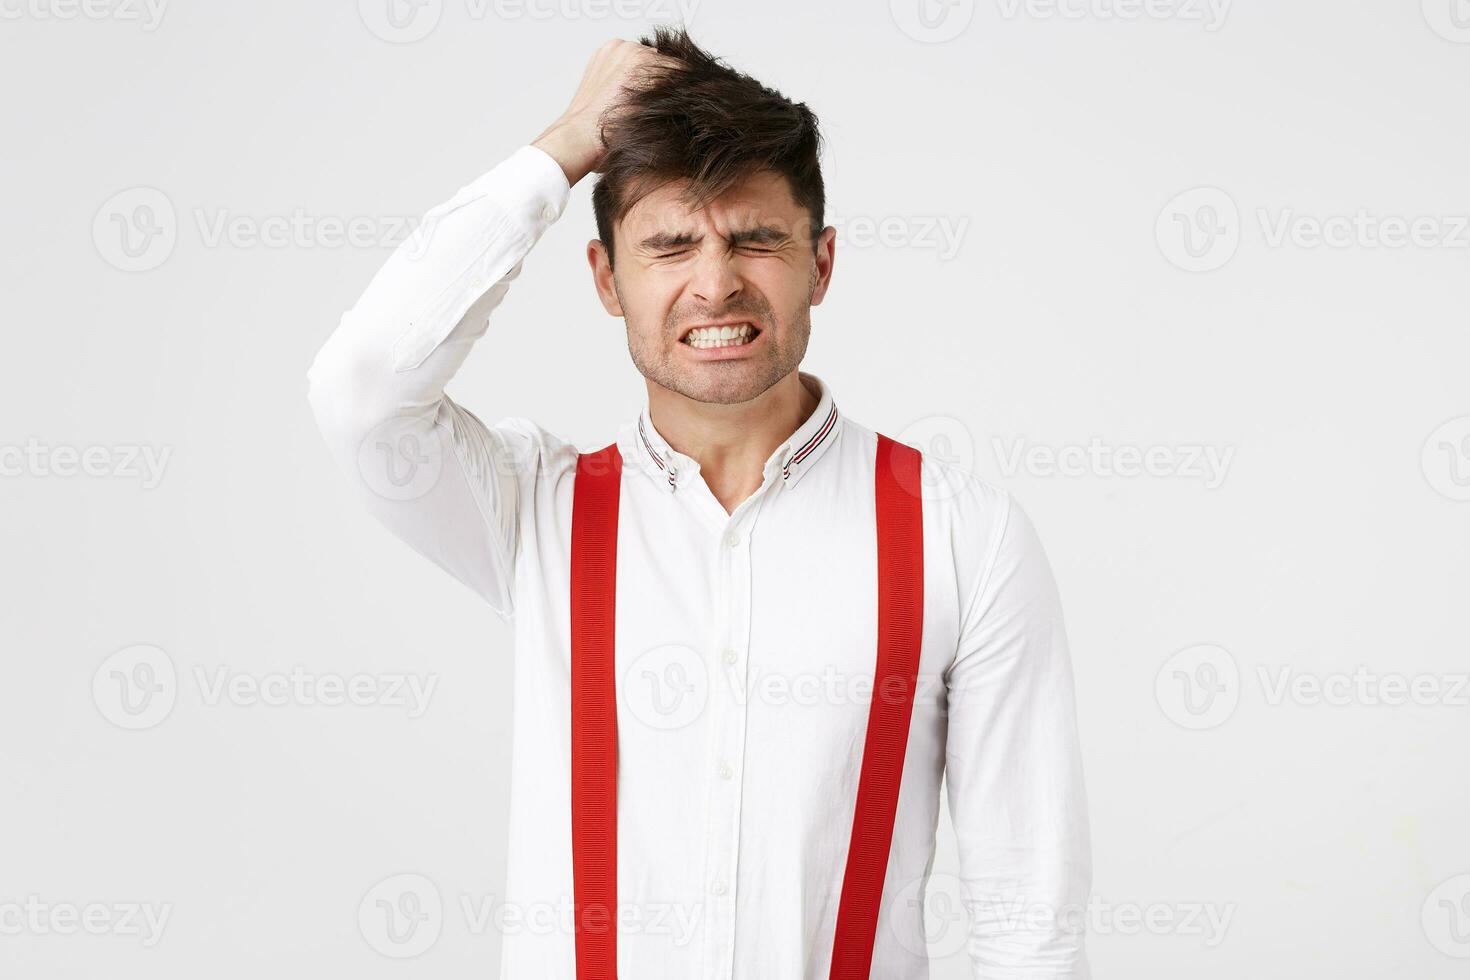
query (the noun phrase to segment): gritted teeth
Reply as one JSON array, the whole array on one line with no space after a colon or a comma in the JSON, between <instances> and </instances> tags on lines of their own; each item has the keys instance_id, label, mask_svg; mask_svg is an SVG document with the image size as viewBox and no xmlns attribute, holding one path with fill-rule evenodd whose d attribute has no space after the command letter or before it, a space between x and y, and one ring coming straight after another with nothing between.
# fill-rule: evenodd
<instances>
[{"instance_id":1,"label":"gritted teeth","mask_svg":"<svg viewBox=\"0 0 1470 980\"><path fill-rule=\"evenodd\" d=\"M700 349L742 345L751 342L759 332L750 322L732 325L697 327L693 328L683 337L681 342Z\"/></svg>"}]
</instances>

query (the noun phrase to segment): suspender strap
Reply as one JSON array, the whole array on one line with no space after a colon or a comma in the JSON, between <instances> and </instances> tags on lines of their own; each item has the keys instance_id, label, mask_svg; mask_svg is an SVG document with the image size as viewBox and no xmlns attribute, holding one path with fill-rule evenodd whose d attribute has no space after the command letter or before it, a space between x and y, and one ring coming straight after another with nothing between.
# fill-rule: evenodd
<instances>
[{"instance_id":1,"label":"suspender strap","mask_svg":"<svg viewBox=\"0 0 1470 980\"><path fill-rule=\"evenodd\" d=\"M622 460L615 443L597 452L579 454L574 490L570 575L571 709L571 784L576 973L579 980L617 980L617 945L617 738L614 648L618 510Z\"/></svg>"},{"instance_id":2,"label":"suspender strap","mask_svg":"<svg viewBox=\"0 0 1470 980\"><path fill-rule=\"evenodd\" d=\"M617 980L617 740L615 662L615 612L618 509L622 460L615 443L597 452L579 454L574 489L571 552L571 786L576 965L577 980ZM830 978L834 980L869 980L881 898L891 844L918 669L923 617L923 533L919 451L878 434L875 483L878 589L877 646L875 674L849 849L837 918Z\"/></svg>"},{"instance_id":3,"label":"suspender strap","mask_svg":"<svg viewBox=\"0 0 1470 980\"><path fill-rule=\"evenodd\" d=\"M923 610L923 533L919 451L878 434L876 465L876 502L878 597L877 652L873 690L849 849L836 926L831 972L831 980L869 980L881 898L892 838L921 647Z\"/></svg>"}]
</instances>

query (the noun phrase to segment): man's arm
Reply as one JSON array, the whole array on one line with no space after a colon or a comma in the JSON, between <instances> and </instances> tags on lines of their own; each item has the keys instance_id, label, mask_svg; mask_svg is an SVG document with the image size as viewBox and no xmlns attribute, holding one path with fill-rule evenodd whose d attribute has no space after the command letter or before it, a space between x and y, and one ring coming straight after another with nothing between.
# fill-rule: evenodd
<instances>
[{"instance_id":1,"label":"man's arm","mask_svg":"<svg viewBox=\"0 0 1470 980\"><path fill-rule=\"evenodd\" d=\"M593 53L569 108L537 138L427 214L416 233L392 254L318 354L309 372L309 399L319 426L337 462L373 514L402 539L476 591L503 615L511 615L521 490L539 460L539 430L525 418L507 418L490 428L443 392L520 271L524 257L564 209L572 186L599 165L604 151L599 124L641 67L664 58L636 43L612 39Z\"/></svg>"},{"instance_id":2,"label":"man's arm","mask_svg":"<svg viewBox=\"0 0 1470 980\"><path fill-rule=\"evenodd\" d=\"M522 260L564 208L571 188L557 161L535 146L525 146L426 215L418 231L393 253L317 355L309 371L309 399L319 427L338 465L372 512L390 530L480 594L503 616L511 613L511 570L516 547L519 474L536 464L535 429L524 420L509 419L491 429L443 393L521 269Z\"/></svg>"},{"instance_id":3,"label":"man's arm","mask_svg":"<svg viewBox=\"0 0 1470 980\"><path fill-rule=\"evenodd\" d=\"M1088 980L1083 927L1091 881L1090 834L1076 722L1072 673L1061 608L1051 569L1028 516L1006 494L1002 508L1001 529L986 570L976 584L956 659L946 674L949 707L946 782L972 930L968 945L974 977L989 980Z\"/></svg>"}]
</instances>

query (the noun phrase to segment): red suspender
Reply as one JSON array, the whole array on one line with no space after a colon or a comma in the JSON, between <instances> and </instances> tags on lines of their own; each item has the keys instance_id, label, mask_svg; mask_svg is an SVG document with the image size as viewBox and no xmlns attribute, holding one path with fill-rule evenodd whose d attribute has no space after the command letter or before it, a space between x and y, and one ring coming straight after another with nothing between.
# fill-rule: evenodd
<instances>
[{"instance_id":1,"label":"red suspender","mask_svg":"<svg viewBox=\"0 0 1470 980\"><path fill-rule=\"evenodd\" d=\"M618 510L622 459L614 443L598 452L579 454L573 505L570 588L571 652L571 784L576 970L578 980L616 980L617 805L617 742L614 644Z\"/></svg>"},{"instance_id":2,"label":"red suspender","mask_svg":"<svg viewBox=\"0 0 1470 980\"><path fill-rule=\"evenodd\" d=\"M875 483L878 587L877 652L873 689L849 849L836 925L831 972L831 980L869 980L880 903L893 831L921 647L923 608L923 533L919 451L878 433Z\"/></svg>"},{"instance_id":3,"label":"red suspender","mask_svg":"<svg viewBox=\"0 0 1470 980\"><path fill-rule=\"evenodd\" d=\"M616 793L617 747L614 642L618 507L622 459L615 443L595 453L579 454L574 493L571 554L571 706L572 824L577 980L616 980ZM923 539L919 451L878 434L875 485L878 581L878 632L875 674L849 849L837 918L830 978L834 980L869 980L876 929L893 830L918 669L923 617Z\"/></svg>"}]
</instances>

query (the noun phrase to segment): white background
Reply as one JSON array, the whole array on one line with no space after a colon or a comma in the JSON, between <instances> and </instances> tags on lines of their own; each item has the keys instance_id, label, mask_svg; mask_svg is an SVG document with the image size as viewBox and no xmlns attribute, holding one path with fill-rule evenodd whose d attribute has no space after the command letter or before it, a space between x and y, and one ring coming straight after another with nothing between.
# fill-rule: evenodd
<instances>
[{"instance_id":1,"label":"white background","mask_svg":"<svg viewBox=\"0 0 1470 980\"><path fill-rule=\"evenodd\" d=\"M1461 0L1399 2L1110 0L869 3L685 0L695 40L819 114L838 260L804 367L825 377L845 414L954 457L1015 492L1037 522L1060 581L1073 648L1096 852L1090 955L1098 978L1445 978L1470 970L1467 601L1470 585L1470 338L1467 334L1470 8ZM503 884L511 663L509 630L468 591L394 540L354 504L313 428L304 393L309 361L412 219L537 135L566 103L593 48L679 16L672 0L402 3L396 28L384 0L308 4L3 0L0 11L4 351L1 360L0 974L10 977L494 976L501 936L476 916ZM598 305L581 252L593 233L587 181L537 249L451 393L486 419L523 414L585 447L602 446L642 402L622 327ZM363 675L379 695L401 674L435 685L426 705L323 705L291 692L281 705L216 691L219 679L263 682L296 669L317 682ZM423 875L444 906L408 959L373 926L377 885L398 874ZM936 979L968 977L952 895L953 845L945 817L932 904ZM338 242L331 228L357 218L368 231L358 246ZM1127 476L1128 453L1153 449L1152 471ZM128 904L168 916L159 935Z\"/></svg>"}]
</instances>

